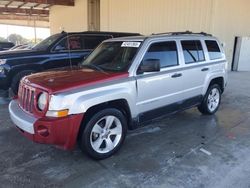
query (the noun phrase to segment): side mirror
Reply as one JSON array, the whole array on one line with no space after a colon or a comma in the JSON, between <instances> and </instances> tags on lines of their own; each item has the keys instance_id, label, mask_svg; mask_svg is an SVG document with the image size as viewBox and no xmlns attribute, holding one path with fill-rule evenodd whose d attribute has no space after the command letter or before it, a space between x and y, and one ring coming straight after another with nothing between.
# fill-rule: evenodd
<instances>
[{"instance_id":1,"label":"side mirror","mask_svg":"<svg viewBox=\"0 0 250 188\"><path fill-rule=\"evenodd\" d=\"M158 59L145 59L147 60L143 60L138 70L138 73L141 74L145 72L159 72L160 70L160 60Z\"/></svg>"}]
</instances>

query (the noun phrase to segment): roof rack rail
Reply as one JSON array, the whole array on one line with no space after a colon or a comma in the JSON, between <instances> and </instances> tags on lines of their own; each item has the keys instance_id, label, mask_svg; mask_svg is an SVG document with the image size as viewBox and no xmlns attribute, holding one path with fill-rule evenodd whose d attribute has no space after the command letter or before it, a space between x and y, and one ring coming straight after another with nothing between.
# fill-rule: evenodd
<instances>
[{"instance_id":1,"label":"roof rack rail","mask_svg":"<svg viewBox=\"0 0 250 188\"><path fill-rule=\"evenodd\" d=\"M205 32L196 33L189 31L185 31L183 32L173 32L159 33L154 33L151 35L161 35L165 34L172 35L187 35L188 34L197 35L212 36L212 34L209 34Z\"/></svg>"}]
</instances>

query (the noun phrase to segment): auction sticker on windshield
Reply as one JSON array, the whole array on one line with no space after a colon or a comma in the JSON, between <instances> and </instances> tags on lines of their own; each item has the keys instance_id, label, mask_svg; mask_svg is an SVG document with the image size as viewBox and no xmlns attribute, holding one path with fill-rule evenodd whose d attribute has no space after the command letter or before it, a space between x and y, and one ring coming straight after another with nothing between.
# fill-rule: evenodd
<instances>
[{"instance_id":1,"label":"auction sticker on windshield","mask_svg":"<svg viewBox=\"0 0 250 188\"><path fill-rule=\"evenodd\" d=\"M141 42L123 42L121 46L122 47L131 47L138 48L140 46Z\"/></svg>"}]
</instances>

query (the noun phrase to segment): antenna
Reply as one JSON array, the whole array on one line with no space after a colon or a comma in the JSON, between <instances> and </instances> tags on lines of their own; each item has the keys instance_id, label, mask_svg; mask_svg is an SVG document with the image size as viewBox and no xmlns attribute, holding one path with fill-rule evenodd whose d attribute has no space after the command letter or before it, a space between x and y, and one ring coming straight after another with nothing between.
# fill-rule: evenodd
<instances>
[{"instance_id":1,"label":"antenna","mask_svg":"<svg viewBox=\"0 0 250 188\"><path fill-rule=\"evenodd\" d=\"M66 33L67 37L67 44L69 49L68 54L69 58L70 68L72 71L72 63L71 50L69 39L69 35L67 31Z\"/></svg>"}]
</instances>

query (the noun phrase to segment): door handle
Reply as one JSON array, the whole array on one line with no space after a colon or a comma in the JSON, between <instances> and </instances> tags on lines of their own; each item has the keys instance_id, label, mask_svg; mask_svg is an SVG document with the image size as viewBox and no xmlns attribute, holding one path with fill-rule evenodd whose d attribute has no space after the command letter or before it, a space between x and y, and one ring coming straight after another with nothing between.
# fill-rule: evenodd
<instances>
[{"instance_id":1,"label":"door handle","mask_svg":"<svg viewBox=\"0 0 250 188\"><path fill-rule=\"evenodd\" d=\"M200 70L203 72L208 71L210 69L208 68L204 68Z\"/></svg>"},{"instance_id":2,"label":"door handle","mask_svg":"<svg viewBox=\"0 0 250 188\"><path fill-rule=\"evenodd\" d=\"M182 76L182 73L176 73L171 76L173 78L177 78Z\"/></svg>"}]
</instances>

